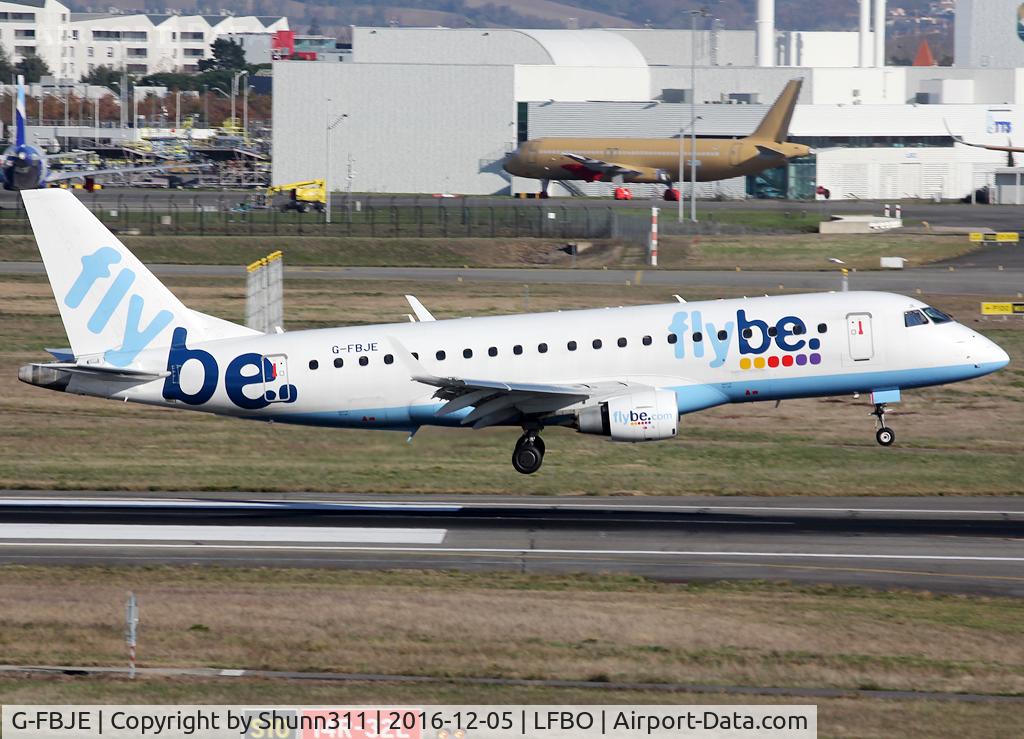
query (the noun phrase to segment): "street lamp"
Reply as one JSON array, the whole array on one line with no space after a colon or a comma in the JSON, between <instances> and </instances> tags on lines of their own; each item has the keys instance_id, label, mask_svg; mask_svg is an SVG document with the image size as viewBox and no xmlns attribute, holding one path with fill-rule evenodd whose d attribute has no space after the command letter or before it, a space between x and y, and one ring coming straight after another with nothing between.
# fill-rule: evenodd
<instances>
[{"instance_id":1,"label":"street lamp","mask_svg":"<svg viewBox=\"0 0 1024 739\"><path fill-rule=\"evenodd\" d=\"M688 11L691 19L691 107L690 184L691 188L690 219L692 223L697 223L696 206L696 169L697 165L696 134L696 49L697 45L696 30L697 17L705 18L709 15L706 8L701 9Z\"/></svg>"},{"instance_id":2,"label":"street lamp","mask_svg":"<svg viewBox=\"0 0 1024 739\"><path fill-rule=\"evenodd\" d=\"M331 206L330 171L331 164L330 149L331 131L339 125L342 121L348 117L348 114L342 114L331 120L331 99L326 97L325 104L325 167L324 184L326 200L325 223L331 223Z\"/></svg>"},{"instance_id":3,"label":"street lamp","mask_svg":"<svg viewBox=\"0 0 1024 739\"><path fill-rule=\"evenodd\" d=\"M220 88L212 85L209 89L218 93L225 97L227 99L232 100L231 96ZM207 126L211 127L209 120L207 120ZM234 111L232 110L232 116Z\"/></svg>"},{"instance_id":4,"label":"street lamp","mask_svg":"<svg viewBox=\"0 0 1024 739\"><path fill-rule=\"evenodd\" d=\"M239 88L239 81L240 77L248 75L248 70L244 70L237 72L232 76L231 98L231 106L232 126L236 125L235 108L235 101Z\"/></svg>"},{"instance_id":5,"label":"street lamp","mask_svg":"<svg viewBox=\"0 0 1024 739\"><path fill-rule=\"evenodd\" d=\"M704 119L702 116L696 116L691 122L689 126L684 126L680 128L679 141L679 178L680 184L683 180L684 164L684 145L686 132L690 129L695 129L696 125L696 121ZM677 199L678 221L681 224L684 220L683 206L684 201L681 191L677 193ZM691 160L694 159L695 152L691 146ZM694 184L691 180L691 191Z\"/></svg>"}]
</instances>

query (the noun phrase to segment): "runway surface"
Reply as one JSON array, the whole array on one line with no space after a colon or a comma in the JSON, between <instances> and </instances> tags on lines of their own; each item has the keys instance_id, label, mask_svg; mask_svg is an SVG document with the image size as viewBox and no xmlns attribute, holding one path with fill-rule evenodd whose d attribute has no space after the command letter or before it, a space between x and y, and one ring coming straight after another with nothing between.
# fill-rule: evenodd
<instances>
[{"instance_id":1,"label":"runway surface","mask_svg":"<svg viewBox=\"0 0 1024 739\"><path fill-rule=\"evenodd\" d=\"M688 270L505 269L474 269L398 267L302 267L286 266L286 275L289 279L351 281L388 280L427 282L465 282L579 284L630 284L661 285L677 288L701 286L731 287L748 289L752 295L781 289L817 291L839 290L839 278L836 271L738 271ZM913 295L917 292L944 295L1014 296L1024 288L1024 269L981 268L977 269L918 268L909 270L878 272L858 272L850 275L850 290L879 290ZM230 265L181 265L155 264L148 267L159 277L245 277L245 267ZM0 275L43 275L42 262L0 262Z\"/></svg>"},{"instance_id":2,"label":"runway surface","mask_svg":"<svg viewBox=\"0 0 1024 739\"><path fill-rule=\"evenodd\" d=\"M536 573L611 572L637 574L670 581L752 579L1024 596L1024 498L664 498L635 500L558 498L533 499L462 496L403 498L281 496L253 494L225 499L196 493L138 497L14 491L0 497L0 563L65 564L213 564L243 566L497 570Z\"/></svg>"}]
</instances>

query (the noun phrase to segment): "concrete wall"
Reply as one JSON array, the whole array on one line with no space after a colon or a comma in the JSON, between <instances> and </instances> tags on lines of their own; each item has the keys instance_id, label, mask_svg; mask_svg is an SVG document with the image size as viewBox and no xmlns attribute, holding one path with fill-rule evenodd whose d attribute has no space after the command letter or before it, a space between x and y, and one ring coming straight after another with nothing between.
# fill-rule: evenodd
<instances>
[{"instance_id":1,"label":"concrete wall","mask_svg":"<svg viewBox=\"0 0 1024 739\"><path fill-rule=\"evenodd\" d=\"M495 193L508 188L508 176L500 170L500 161L515 141L514 68L388 64L345 64L282 61L274 63L275 93L274 98L273 183L281 183L323 177L329 165L331 189L344 191L350 153L355 173L353 189L360 192ZM325 155L325 130L328 117L326 99L331 97L330 118L349 114L332 132L329 162Z\"/></svg>"},{"instance_id":2,"label":"concrete wall","mask_svg":"<svg viewBox=\"0 0 1024 739\"><path fill-rule=\"evenodd\" d=\"M545 100L576 101L598 100L611 101L635 101L648 99L651 86L649 68L645 66L631 68L601 67L528 66L516 65L515 72L514 99L518 101L541 101Z\"/></svg>"},{"instance_id":3,"label":"concrete wall","mask_svg":"<svg viewBox=\"0 0 1024 739\"><path fill-rule=\"evenodd\" d=\"M1024 67L1024 42L1018 34L1018 10L1021 4L1019 0L958 0L956 9L954 65L960 67L995 68Z\"/></svg>"},{"instance_id":4,"label":"concrete wall","mask_svg":"<svg viewBox=\"0 0 1024 739\"><path fill-rule=\"evenodd\" d=\"M830 190L833 199L875 199L892 200L940 197L944 199L962 198L972 190L989 183L994 171L1005 159L993 152L963 147L950 148L862 149L833 149L819 150L817 154L817 182Z\"/></svg>"},{"instance_id":5,"label":"concrete wall","mask_svg":"<svg viewBox=\"0 0 1024 739\"><path fill-rule=\"evenodd\" d=\"M803 67L857 67L859 63L859 34L855 32L818 32L794 31L780 34L778 39L779 63L786 66Z\"/></svg>"}]
</instances>

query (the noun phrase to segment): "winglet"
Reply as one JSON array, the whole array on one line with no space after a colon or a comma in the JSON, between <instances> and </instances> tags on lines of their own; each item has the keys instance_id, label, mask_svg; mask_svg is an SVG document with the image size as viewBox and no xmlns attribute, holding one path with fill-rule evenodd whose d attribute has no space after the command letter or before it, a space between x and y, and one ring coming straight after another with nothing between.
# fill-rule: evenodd
<instances>
[{"instance_id":1,"label":"winglet","mask_svg":"<svg viewBox=\"0 0 1024 739\"><path fill-rule=\"evenodd\" d=\"M414 295L404 295L410 305L417 319L422 322L429 322L437 320L430 312Z\"/></svg>"},{"instance_id":2,"label":"winglet","mask_svg":"<svg viewBox=\"0 0 1024 739\"><path fill-rule=\"evenodd\" d=\"M17 75L17 96L15 120L16 138L14 143L18 146L23 146L26 142L26 134L25 130L26 116L24 77L21 75Z\"/></svg>"},{"instance_id":3,"label":"winglet","mask_svg":"<svg viewBox=\"0 0 1024 739\"><path fill-rule=\"evenodd\" d=\"M415 356L396 338L391 335L385 338L391 344L393 352L398 361L409 373L412 380L437 387L442 383L442 378L431 374L426 370Z\"/></svg>"}]
</instances>

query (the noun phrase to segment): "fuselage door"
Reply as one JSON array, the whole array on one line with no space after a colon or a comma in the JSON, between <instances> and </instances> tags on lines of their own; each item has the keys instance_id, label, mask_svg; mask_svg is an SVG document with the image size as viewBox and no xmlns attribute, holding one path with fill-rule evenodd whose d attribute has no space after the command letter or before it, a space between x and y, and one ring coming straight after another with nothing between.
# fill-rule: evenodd
<instances>
[{"instance_id":1,"label":"fuselage door","mask_svg":"<svg viewBox=\"0 0 1024 739\"><path fill-rule=\"evenodd\" d=\"M729 162L730 166L739 166L741 158L742 143L737 142L730 145L729 156Z\"/></svg>"},{"instance_id":2,"label":"fuselage door","mask_svg":"<svg viewBox=\"0 0 1024 739\"><path fill-rule=\"evenodd\" d=\"M287 357L283 354L267 355L263 357L264 399L270 402L286 402L290 400L291 389L288 382Z\"/></svg>"},{"instance_id":3,"label":"fuselage door","mask_svg":"<svg viewBox=\"0 0 1024 739\"><path fill-rule=\"evenodd\" d=\"M871 315L867 313L852 313L847 316L850 356L853 361L865 361L873 358L874 352L872 332Z\"/></svg>"}]
</instances>

